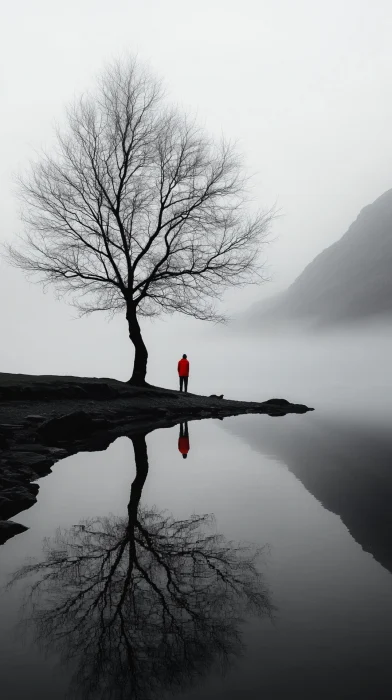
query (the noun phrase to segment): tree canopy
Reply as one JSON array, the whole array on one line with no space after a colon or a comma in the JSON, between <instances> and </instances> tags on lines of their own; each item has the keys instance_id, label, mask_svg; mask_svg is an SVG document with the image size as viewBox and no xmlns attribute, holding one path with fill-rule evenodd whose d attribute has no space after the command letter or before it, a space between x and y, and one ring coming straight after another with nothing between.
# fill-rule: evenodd
<instances>
[{"instance_id":1,"label":"tree canopy","mask_svg":"<svg viewBox=\"0 0 392 700\"><path fill-rule=\"evenodd\" d=\"M21 245L9 247L11 261L44 283L53 283L59 292L71 295L72 301L83 314L98 310L113 313L124 310L128 323L129 336L135 348L133 382L144 384L147 365L147 352L142 337L138 318L176 311L204 320L221 320L224 315L215 302L227 287L239 286L262 279L261 246L271 218L271 212L251 211L241 159L229 142L212 139L194 120L167 104L160 82L134 60L110 65L100 78L94 92L83 95L67 112L66 125L57 131L56 147L32 164L28 174L20 179L20 192L23 202L23 218L26 226Z\"/></svg>"}]
</instances>

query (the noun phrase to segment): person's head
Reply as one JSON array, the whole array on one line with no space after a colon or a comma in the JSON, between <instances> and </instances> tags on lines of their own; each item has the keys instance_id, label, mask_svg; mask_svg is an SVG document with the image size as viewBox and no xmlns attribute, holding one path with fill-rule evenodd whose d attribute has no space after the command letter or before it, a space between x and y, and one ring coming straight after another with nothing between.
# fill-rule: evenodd
<instances>
[{"instance_id":1,"label":"person's head","mask_svg":"<svg viewBox=\"0 0 392 700\"><path fill-rule=\"evenodd\" d=\"M187 454L184 454L182 455L184 460L185 459L187 458Z\"/></svg>"},{"instance_id":2,"label":"person's head","mask_svg":"<svg viewBox=\"0 0 392 700\"><path fill-rule=\"evenodd\" d=\"M182 357L184 358L182 359L187 359L187 355L185 354L184 353Z\"/></svg>"}]
</instances>

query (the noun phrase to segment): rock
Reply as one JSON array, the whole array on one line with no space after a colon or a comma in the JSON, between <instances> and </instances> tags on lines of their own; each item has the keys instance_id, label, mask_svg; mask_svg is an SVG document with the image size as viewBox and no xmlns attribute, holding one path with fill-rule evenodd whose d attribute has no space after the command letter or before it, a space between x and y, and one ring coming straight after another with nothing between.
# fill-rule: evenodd
<instances>
[{"instance_id":1,"label":"rock","mask_svg":"<svg viewBox=\"0 0 392 700\"><path fill-rule=\"evenodd\" d=\"M0 519L8 519L21 511L29 508L36 503L36 496L23 486L18 486L1 492L0 497Z\"/></svg>"},{"instance_id":2,"label":"rock","mask_svg":"<svg viewBox=\"0 0 392 700\"><path fill-rule=\"evenodd\" d=\"M18 483L18 484L2 490L0 495L10 499L14 499L23 497L26 493L34 496L38 494L39 488L38 484L32 483L22 484Z\"/></svg>"},{"instance_id":3,"label":"rock","mask_svg":"<svg viewBox=\"0 0 392 700\"><path fill-rule=\"evenodd\" d=\"M57 460L59 460L69 456L69 452L65 449L61 448L52 447L48 448L48 451L51 456Z\"/></svg>"},{"instance_id":4,"label":"rock","mask_svg":"<svg viewBox=\"0 0 392 700\"><path fill-rule=\"evenodd\" d=\"M14 522L9 520L5 521L0 519L0 545L5 543L9 539L16 535L21 533L27 530L27 527L19 523Z\"/></svg>"},{"instance_id":5,"label":"rock","mask_svg":"<svg viewBox=\"0 0 392 700\"><path fill-rule=\"evenodd\" d=\"M279 416L286 415L287 411L285 407L289 406L291 410L288 412L293 412L299 414L301 414L312 411L315 409L301 404L292 404L288 401L284 399L275 398L264 402L263 403L271 407L266 413L271 416Z\"/></svg>"},{"instance_id":6,"label":"rock","mask_svg":"<svg viewBox=\"0 0 392 700\"><path fill-rule=\"evenodd\" d=\"M52 447L39 444L22 444L12 446L11 460L20 461L32 466L39 464L52 466L53 459L58 460L68 456L68 451L62 448Z\"/></svg>"},{"instance_id":7,"label":"rock","mask_svg":"<svg viewBox=\"0 0 392 700\"><path fill-rule=\"evenodd\" d=\"M224 395L223 394L219 395L213 394L208 397L211 398L223 399Z\"/></svg>"},{"instance_id":8,"label":"rock","mask_svg":"<svg viewBox=\"0 0 392 700\"><path fill-rule=\"evenodd\" d=\"M0 496L4 490L12 488L20 485L24 483L29 483L29 479L23 474L17 473L17 475L14 475L8 471L0 473Z\"/></svg>"},{"instance_id":9,"label":"rock","mask_svg":"<svg viewBox=\"0 0 392 700\"><path fill-rule=\"evenodd\" d=\"M0 434L3 435L6 440L13 439L15 434L17 432L25 427L21 424L0 424Z\"/></svg>"},{"instance_id":10,"label":"rock","mask_svg":"<svg viewBox=\"0 0 392 700\"><path fill-rule=\"evenodd\" d=\"M118 398L119 394L118 390L115 387L105 383L97 382L86 385L83 388L89 398L101 400Z\"/></svg>"},{"instance_id":11,"label":"rock","mask_svg":"<svg viewBox=\"0 0 392 700\"><path fill-rule=\"evenodd\" d=\"M159 407L154 410L154 412L160 417L164 417L168 416L170 412L165 408L161 407Z\"/></svg>"},{"instance_id":12,"label":"rock","mask_svg":"<svg viewBox=\"0 0 392 700\"><path fill-rule=\"evenodd\" d=\"M25 401L73 399L90 399L102 400L118 398L120 394L117 388L105 382L89 382L83 383L83 378L79 378L81 383L70 382L63 378L55 378L54 376L53 381L35 381L29 385L23 384L16 385L14 384L0 386L0 401L6 401L25 400Z\"/></svg>"},{"instance_id":13,"label":"rock","mask_svg":"<svg viewBox=\"0 0 392 700\"><path fill-rule=\"evenodd\" d=\"M13 445L12 450L13 453L19 452L27 453L31 453L40 454L44 456L49 454L51 450L50 447L34 443L32 444L28 443L24 444L25 443L17 445Z\"/></svg>"},{"instance_id":14,"label":"rock","mask_svg":"<svg viewBox=\"0 0 392 700\"><path fill-rule=\"evenodd\" d=\"M0 497L1 495L3 490L6 489L10 488L16 485L21 482L19 482L14 479L8 477L8 475L4 476L3 474L0 474Z\"/></svg>"},{"instance_id":15,"label":"rock","mask_svg":"<svg viewBox=\"0 0 392 700\"><path fill-rule=\"evenodd\" d=\"M92 422L93 422L94 429L105 429L110 428L112 424L111 421L105 418L94 418Z\"/></svg>"},{"instance_id":16,"label":"rock","mask_svg":"<svg viewBox=\"0 0 392 700\"><path fill-rule=\"evenodd\" d=\"M41 437L50 443L60 441L65 439L78 437L93 432L97 427L94 423L92 416L84 411L76 411L68 414L48 420L38 427L37 432Z\"/></svg>"},{"instance_id":17,"label":"rock","mask_svg":"<svg viewBox=\"0 0 392 700\"><path fill-rule=\"evenodd\" d=\"M31 468L38 473L38 469L40 471L48 469L53 465L53 460L50 456L46 454L42 454L34 452L26 451L27 452L19 451L13 451L9 456L9 462L12 467L13 464L22 465Z\"/></svg>"},{"instance_id":18,"label":"rock","mask_svg":"<svg viewBox=\"0 0 392 700\"><path fill-rule=\"evenodd\" d=\"M45 421L45 417L40 415L29 415L25 417L24 422L27 424L37 424L42 423Z\"/></svg>"}]
</instances>

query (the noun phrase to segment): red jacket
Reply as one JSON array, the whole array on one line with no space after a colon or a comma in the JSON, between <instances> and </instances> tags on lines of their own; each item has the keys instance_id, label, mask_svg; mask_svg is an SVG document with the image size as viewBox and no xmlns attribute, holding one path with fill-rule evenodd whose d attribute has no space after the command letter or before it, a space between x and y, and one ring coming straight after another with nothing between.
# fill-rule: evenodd
<instances>
[{"instance_id":1,"label":"red jacket","mask_svg":"<svg viewBox=\"0 0 392 700\"><path fill-rule=\"evenodd\" d=\"M189 437L180 437L178 441L178 448L181 454L186 454L189 452L190 446Z\"/></svg>"},{"instance_id":2,"label":"red jacket","mask_svg":"<svg viewBox=\"0 0 392 700\"><path fill-rule=\"evenodd\" d=\"M178 373L180 377L188 377L189 375L189 361L186 359L182 358L178 363Z\"/></svg>"}]
</instances>

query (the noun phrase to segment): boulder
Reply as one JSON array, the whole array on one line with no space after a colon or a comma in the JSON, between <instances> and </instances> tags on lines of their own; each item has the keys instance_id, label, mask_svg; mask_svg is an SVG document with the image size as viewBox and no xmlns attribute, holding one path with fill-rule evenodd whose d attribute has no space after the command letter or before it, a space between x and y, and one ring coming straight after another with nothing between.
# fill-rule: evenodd
<instances>
[{"instance_id":1,"label":"boulder","mask_svg":"<svg viewBox=\"0 0 392 700\"><path fill-rule=\"evenodd\" d=\"M29 415L25 417L24 422L27 424L31 425L36 424L43 423L45 420L44 416L38 415Z\"/></svg>"},{"instance_id":2,"label":"boulder","mask_svg":"<svg viewBox=\"0 0 392 700\"><path fill-rule=\"evenodd\" d=\"M31 443L24 443L20 444L14 444L12 448L12 453L33 453L44 456L50 454L52 448L42 445L34 443L30 444Z\"/></svg>"},{"instance_id":3,"label":"boulder","mask_svg":"<svg viewBox=\"0 0 392 700\"><path fill-rule=\"evenodd\" d=\"M48 449L49 453L54 459L59 460L69 456L69 454L67 450L62 448L54 447L49 447Z\"/></svg>"},{"instance_id":4,"label":"boulder","mask_svg":"<svg viewBox=\"0 0 392 700\"><path fill-rule=\"evenodd\" d=\"M24 498L25 494L33 495L34 496L38 494L39 488L38 484L34 483L25 483L21 484L19 483L2 490L0 495L7 498L11 499Z\"/></svg>"},{"instance_id":5,"label":"boulder","mask_svg":"<svg viewBox=\"0 0 392 700\"><path fill-rule=\"evenodd\" d=\"M14 522L9 520L5 521L0 519L0 545L4 544L7 540L18 534L22 533L28 529L27 527L19 523Z\"/></svg>"},{"instance_id":6,"label":"boulder","mask_svg":"<svg viewBox=\"0 0 392 700\"><path fill-rule=\"evenodd\" d=\"M28 451L12 451L9 456L8 459L10 466L14 465L27 467L38 473L45 471L49 471L54 462L50 455Z\"/></svg>"},{"instance_id":7,"label":"boulder","mask_svg":"<svg viewBox=\"0 0 392 700\"><path fill-rule=\"evenodd\" d=\"M0 495L0 519L8 519L21 511L29 508L36 503L36 495L30 492L30 490L24 486L18 486L2 491Z\"/></svg>"},{"instance_id":8,"label":"boulder","mask_svg":"<svg viewBox=\"0 0 392 700\"><path fill-rule=\"evenodd\" d=\"M28 483L28 479L23 477L19 474L15 475L8 471L3 471L3 469L0 473L0 496L3 490L11 488L15 486L19 486L21 483L26 482Z\"/></svg>"}]
</instances>

